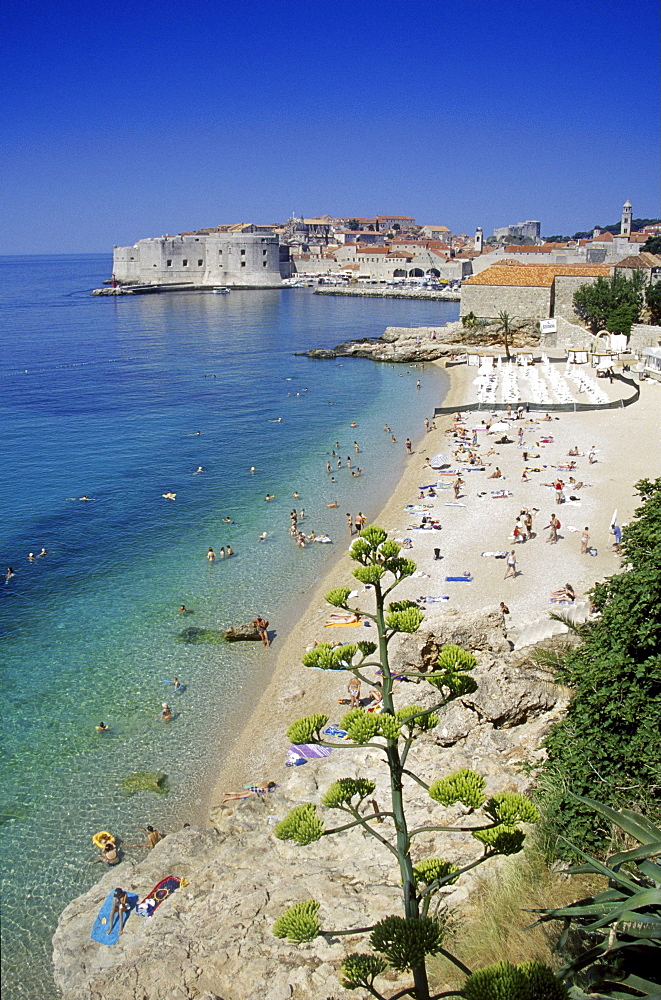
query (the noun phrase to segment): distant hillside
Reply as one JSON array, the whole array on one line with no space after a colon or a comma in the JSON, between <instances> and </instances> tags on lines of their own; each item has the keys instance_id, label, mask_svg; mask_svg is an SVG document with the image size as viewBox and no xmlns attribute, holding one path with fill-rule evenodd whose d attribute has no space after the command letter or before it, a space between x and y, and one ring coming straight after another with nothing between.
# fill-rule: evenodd
<instances>
[{"instance_id":1,"label":"distant hillside","mask_svg":"<svg viewBox=\"0 0 661 1000\"><path fill-rule=\"evenodd\" d=\"M591 238L595 227L588 231L580 231L575 233L571 236L561 235L544 236L543 239L548 242L564 242L578 239ZM648 218L640 219L632 219L632 232L637 232L649 225L661 223L661 219ZM615 223L597 227L603 232L609 232L615 235L619 235L620 229L620 221Z\"/></svg>"}]
</instances>

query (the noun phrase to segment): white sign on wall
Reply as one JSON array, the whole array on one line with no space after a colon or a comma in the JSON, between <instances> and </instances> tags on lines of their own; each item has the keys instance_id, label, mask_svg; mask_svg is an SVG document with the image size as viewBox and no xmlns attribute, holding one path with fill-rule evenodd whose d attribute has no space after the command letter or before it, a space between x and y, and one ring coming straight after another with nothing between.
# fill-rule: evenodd
<instances>
[{"instance_id":1,"label":"white sign on wall","mask_svg":"<svg viewBox=\"0 0 661 1000\"><path fill-rule=\"evenodd\" d=\"M542 334L553 333L557 333L557 319L548 319L540 321L540 331Z\"/></svg>"}]
</instances>

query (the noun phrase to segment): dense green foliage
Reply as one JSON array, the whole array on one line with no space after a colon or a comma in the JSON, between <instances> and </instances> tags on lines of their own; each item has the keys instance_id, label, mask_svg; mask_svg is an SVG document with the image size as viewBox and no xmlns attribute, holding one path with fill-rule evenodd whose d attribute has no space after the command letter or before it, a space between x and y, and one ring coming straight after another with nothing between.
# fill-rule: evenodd
<instances>
[{"instance_id":1,"label":"dense green foliage","mask_svg":"<svg viewBox=\"0 0 661 1000\"><path fill-rule=\"evenodd\" d=\"M477 971L469 977L462 992L462 996L467 1000L566 1000L569 996L567 990L558 980L550 969L537 961L520 963L517 967L508 962L500 962Z\"/></svg>"},{"instance_id":2,"label":"dense green foliage","mask_svg":"<svg viewBox=\"0 0 661 1000\"><path fill-rule=\"evenodd\" d=\"M564 925L561 947L571 932L583 942L577 956L558 974L577 988L570 995L578 999L584 997L659 996L661 992L661 865L655 860L661 851L661 829L635 811L616 812L600 802L582 798L582 803L637 843L636 847L610 856L603 862L590 857L574 845L569 846L586 862L569 869L569 874L601 875L608 877L608 889L564 907L542 911L541 922L562 921ZM623 986L627 993L619 992Z\"/></svg>"},{"instance_id":3,"label":"dense green foliage","mask_svg":"<svg viewBox=\"0 0 661 1000\"><path fill-rule=\"evenodd\" d=\"M650 236L641 248L642 251L657 254L661 254L661 236Z\"/></svg>"},{"instance_id":4,"label":"dense green foliage","mask_svg":"<svg viewBox=\"0 0 661 1000\"><path fill-rule=\"evenodd\" d=\"M612 333L630 335L632 324L639 320L643 304L643 290L645 279L643 273L636 273L631 279L617 272L611 278L599 277L595 282L581 285L574 294L573 303L576 312L590 327L592 333L597 334L602 328Z\"/></svg>"},{"instance_id":5,"label":"dense green foliage","mask_svg":"<svg viewBox=\"0 0 661 1000\"><path fill-rule=\"evenodd\" d=\"M659 813L661 785L661 603L661 478L641 481L636 487L643 501L630 525L623 530L623 570L594 587L593 601L601 615L581 629L583 644L567 653L559 671L559 679L574 690L565 720L555 725L545 743L548 753L546 773L556 791L545 803L558 830L584 848L602 852L609 837L609 825L595 822L593 813L569 794L566 789L619 808L634 803L650 817Z\"/></svg>"},{"instance_id":6,"label":"dense green foliage","mask_svg":"<svg viewBox=\"0 0 661 1000\"><path fill-rule=\"evenodd\" d=\"M656 282L647 286L646 293L646 301L650 314L651 322L656 325L661 324L661 282ZM661 254L661 236L659 240L660 247L658 252Z\"/></svg>"}]
</instances>

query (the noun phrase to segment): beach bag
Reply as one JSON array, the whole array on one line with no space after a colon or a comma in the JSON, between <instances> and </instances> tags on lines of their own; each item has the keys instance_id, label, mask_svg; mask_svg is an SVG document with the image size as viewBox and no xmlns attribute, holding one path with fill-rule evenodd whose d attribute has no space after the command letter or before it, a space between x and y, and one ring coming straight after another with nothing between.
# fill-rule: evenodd
<instances>
[{"instance_id":1,"label":"beach bag","mask_svg":"<svg viewBox=\"0 0 661 1000\"><path fill-rule=\"evenodd\" d=\"M586 550L590 556L597 556L598 552L598 550L594 547L590 547Z\"/></svg>"},{"instance_id":2,"label":"beach bag","mask_svg":"<svg viewBox=\"0 0 661 1000\"><path fill-rule=\"evenodd\" d=\"M556 529L560 529L561 527L561 522L557 521L556 525Z\"/></svg>"}]
</instances>

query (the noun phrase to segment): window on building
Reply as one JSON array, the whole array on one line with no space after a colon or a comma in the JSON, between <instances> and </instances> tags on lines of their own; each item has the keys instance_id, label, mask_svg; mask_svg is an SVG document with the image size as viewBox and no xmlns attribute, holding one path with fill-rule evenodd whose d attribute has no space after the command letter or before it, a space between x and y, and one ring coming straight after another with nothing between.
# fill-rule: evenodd
<instances>
[{"instance_id":1,"label":"window on building","mask_svg":"<svg viewBox=\"0 0 661 1000\"><path fill-rule=\"evenodd\" d=\"M261 252L263 252L263 256L267 256L267 250L265 249Z\"/></svg>"},{"instance_id":2,"label":"window on building","mask_svg":"<svg viewBox=\"0 0 661 1000\"><path fill-rule=\"evenodd\" d=\"M246 263L245 261L241 261L241 266L243 269L246 265Z\"/></svg>"},{"instance_id":3,"label":"window on building","mask_svg":"<svg viewBox=\"0 0 661 1000\"><path fill-rule=\"evenodd\" d=\"M246 251L244 250L246 249L241 249L241 256L245 256Z\"/></svg>"},{"instance_id":4,"label":"window on building","mask_svg":"<svg viewBox=\"0 0 661 1000\"><path fill-rule=\"evenodd\" d=\"M172 259L167 259L166 264L167 267L171 267L172 265Z\"/></svg>"},{"instance_id":5,"label":"window on building","mask_svg":"<svg viewBox=\"0 0 661 1000\"><path fill-rule=\"evenodd\" d=\"M183 259L182 262L182 266L186 267L188 265L188 261L187 259Z\"/></svg>"},{"instance_id":6,"label":"window on building","mask_svg":"<svg viewBox=\"0 0 661 1000\"><path fill-rule=\"evenodd\" d=\"M266 260L264 261L263 262L263 267L267 267L268 262Z\"/></svg>"},{"instance_id":7,"label":"window on building","mask_svg":"<svg viewBox=\"0 0 661 1000\"><path fill-rule=\"evenodd\" d=\"M198 259L198 265L200 268L203 264L203 259Z\"/></svg>"}]
</instances>

